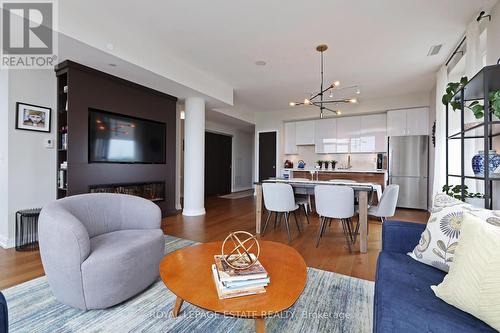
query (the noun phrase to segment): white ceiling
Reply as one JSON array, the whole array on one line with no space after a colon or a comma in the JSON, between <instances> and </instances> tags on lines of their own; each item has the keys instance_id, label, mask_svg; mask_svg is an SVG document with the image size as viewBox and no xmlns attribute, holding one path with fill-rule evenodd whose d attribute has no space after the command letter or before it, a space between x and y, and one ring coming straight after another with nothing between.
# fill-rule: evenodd
<instances>
[{"instance_id":1,"label":"white ceiling","mask_svg":"<svg viewBox=\"0 0 500 333\"><path fill-rule=\"evenodd\" d=\"M118 56L127 43L146 56L153 54L159 57L179 59L215 79L233 87L235 91L235 107L255 111L264 111L286 109L289 101L303 98L319 88L319 57L315 49L316 44L327 43L330 49L325 53L325 80L340 80L344 86L359 84L362 91L360 100L430 91L434 81L434 73L452 51L465 31L465 27L482 9L489 10L497 0L315 0L289 1L269 0L239 1L217 0L134 1L128 0L64 0L61 4L60 26L63 32L101 49L105 48L107 43L113 43L114 51L108 50ZM437 56L427 57L429 46L443 43L443 48ZM266 60L267 66L255 66L257 60Z\"/></svg>"}]
</instances>

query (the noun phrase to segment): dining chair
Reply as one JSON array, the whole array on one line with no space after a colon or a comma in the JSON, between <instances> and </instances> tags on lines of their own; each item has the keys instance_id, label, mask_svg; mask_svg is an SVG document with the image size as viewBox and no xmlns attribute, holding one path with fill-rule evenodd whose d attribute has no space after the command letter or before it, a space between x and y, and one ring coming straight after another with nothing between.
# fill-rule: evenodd
<instances>
[{"instance_id":1,"label":"dining chair","mask_svg":"<svg viewBox=\"0 0 500 333\"><path fill-rule=\"evenodd\" d=\"M355 213L354 208L354 190L348 186L326 185L319 185L315 187L316 212L321 216L320 221L320 226L317 237L316 246L318 248L320 240L324 233L327 225L333 219L340 219L342 226L344 235L350 252L352 252L351 246L353 238L351 229L352 219Z\"/></svg>"},{"instance_id":2,"label":"dining chair","mask_svg":"<svg viewBox=\"0 0 500 333\"><path fill-rule=\"evenodd\" d=\"M398 199L399 191L399 185L393 184L387 186L383 192L378 205L370 207L367 214L381 218L382 223L387 219L385 218L394 216L396 209Z\"/></svg>"},{"instance_id":3,"label":"dining chair","mask_svg":"<svg viewBox=\"0 0 500 333\"><path fill-rule=\"evenodd\" d=\"M295 200L294 194L292 186L288 184L270 183L264 183L262 186L263 190L264 206L268 212L268 216L266 220L262 234L263 236L267 228L269 220L270 220L272 213L275 213L275 227L281 218L280 214L284 215L285 222L288 238L288 242L291 242L291 235L289 223L289 217L292 212L299 232L301 232L297 217L295 213L299 208Z\"/></svg>"},{"instance_id":4,"label":"dining chair","mask_svg":"<svg viewBox=\"0 0 500 333\"><path fill-rule=\"evenodd\" d=\"M311 211L312 213L311 193L309 193L309 189L305 188L295 188L294 190L295 196L295 200L296 202L299 206L303 210L308 224L310 223L308 215ZM293 180L306 181L310 181L310 179L304 178L293 178Z\"/></svg>"}]
</instances>

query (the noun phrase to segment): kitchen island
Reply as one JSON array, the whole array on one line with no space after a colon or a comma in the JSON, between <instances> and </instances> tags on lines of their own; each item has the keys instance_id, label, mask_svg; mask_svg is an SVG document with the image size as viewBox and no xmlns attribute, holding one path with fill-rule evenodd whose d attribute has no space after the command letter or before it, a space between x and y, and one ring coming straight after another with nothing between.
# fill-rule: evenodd
<instances>
[{"instance_id":1,"label":"kitchen island","mask_svg":"<svg viewBox=\"0 0 500 333\"><path fill-rule=\"evenodd\" d=\"M372 183L381 185L383 189L387 185L388 177L387 170L383 169L374 169L370 170L362 169L322 169L318 170L312 169L303 169L296 168L292 169L284 169L290 171L290 178L304 178L312 180L311 171L317 171L318 175L314 174L314 180L325 181L334 179L351 180L361 183Z\"/></svg>"}]
</instances>

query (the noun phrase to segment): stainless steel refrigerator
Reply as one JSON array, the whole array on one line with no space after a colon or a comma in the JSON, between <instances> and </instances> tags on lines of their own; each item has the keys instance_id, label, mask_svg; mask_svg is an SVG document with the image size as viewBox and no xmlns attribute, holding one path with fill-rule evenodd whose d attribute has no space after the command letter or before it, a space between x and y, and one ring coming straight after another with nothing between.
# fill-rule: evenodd
<instances>
[{"instance_id":1,"label":"stainless steel refrigerator","mask_svg":"<svg viewBox=\"0 0 500 333\"><path fill-rule=\"evenodd\" d=\"M428 136L402 136L400 137L389 137L388 155L389 163L388 169L389 175L389 184L399 184L399 194L397 206L403 208L428 209Z\"/></svg>"}]
</instances>

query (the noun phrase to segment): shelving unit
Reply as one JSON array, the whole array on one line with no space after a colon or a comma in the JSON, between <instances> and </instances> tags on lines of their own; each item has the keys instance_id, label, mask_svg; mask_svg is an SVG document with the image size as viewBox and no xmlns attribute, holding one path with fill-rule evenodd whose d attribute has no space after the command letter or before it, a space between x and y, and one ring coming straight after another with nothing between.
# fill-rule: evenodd
<instances>
[{"instance_id":1,"label":"shelving unit","mask_svg":"<svg viewBox=\"0 0 500 333\"><path fill-rule=\"evenodd\" d=\"M495 177L489 173L489 158L488 151L493 148L493 138L500 135L500 126L495 126L500 124L500 120L494 120L492 114L489 110L489 100L488 96L490 92L500 90L500 65L486 66L479 72L465 85L461 88L453 98L456 101L461 102L460 117L460 132L449 134L449 115L450 109L448 104L446 108L446 184L449 185L450 177L456 178L460 178L462 189L461 196L463 201L465 199L463 187L466 179L483 180L485 185L484 188L485 208L492 209L493 197L492 189L493 187L493 181L500 181L500 177ZM485 168L484 172L484 176L470 176L465 174L465 140L483 139L484 161ZM484 109L484 118L483 122L466 128L464 118L465 104L476 100L483 101ZM460 140L461 158L461 174L449 174L449 146L450 140ZM478 135L471 132L483 127L483 135Z\"/></svg>"},{"instance_id":2,"label":"shelving unit","mask_svg":"<svg viewBox=\"0 0 500 333\"><path fill-rule=\"evenodd\" d=\"M67 142L68 122L68 74L67 70L62 70L57 72L57 118L57 170L56 180L57 182L57 197L58 199L66 197L68 191L67 174L68 170L61 167L62 163L67 163L68 155L68 140Z\"/></svg>"}]
</instances>

